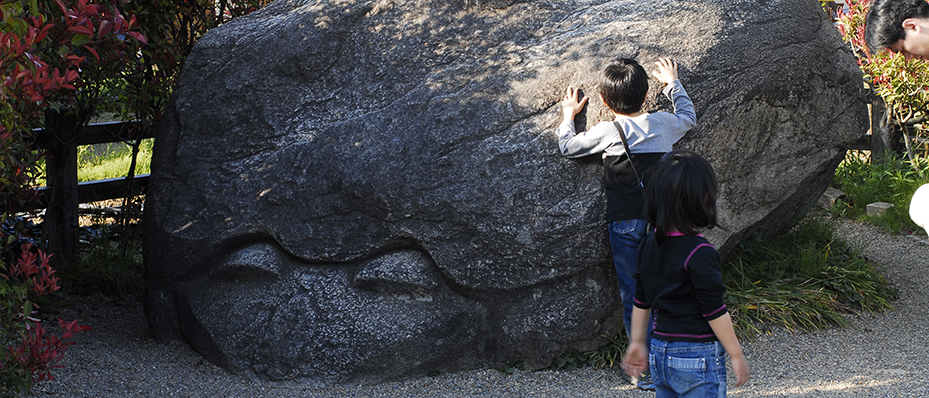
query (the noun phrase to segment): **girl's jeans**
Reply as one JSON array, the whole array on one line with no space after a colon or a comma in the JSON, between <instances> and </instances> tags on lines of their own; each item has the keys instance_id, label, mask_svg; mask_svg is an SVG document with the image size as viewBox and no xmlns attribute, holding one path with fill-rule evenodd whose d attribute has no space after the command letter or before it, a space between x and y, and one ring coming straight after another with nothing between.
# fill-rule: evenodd
<instances>
[{"instance_id":1,"label":"girl's jeans","mask_svg":"<svg viewBox=\"0 0 929 398\"><path fill-rule=\"evenodd\" d=\"M656 398L682 397L695 398L726 397L726 366L725 351L719 342L694 343L688 342L668 342L652 339L649 354L649 365L652 379L656 388Z\"/></svg>"},{"instance_id":2,"label":"girl's jeans","mask_svg":"<svg viewBox=\"0 0 929 398\"><path fill-rule=\"evenodd\" d=\"M637 269L638 257L638 248L647 231L647 221L639 219L615 221L609 224L609 236L614 266L616 270L624 311L623 322L627 335L631 329L631 320L634 302L635 284L633 276ZM646 347L654 325L649 322Z\"/></svg>"}]
</instances>

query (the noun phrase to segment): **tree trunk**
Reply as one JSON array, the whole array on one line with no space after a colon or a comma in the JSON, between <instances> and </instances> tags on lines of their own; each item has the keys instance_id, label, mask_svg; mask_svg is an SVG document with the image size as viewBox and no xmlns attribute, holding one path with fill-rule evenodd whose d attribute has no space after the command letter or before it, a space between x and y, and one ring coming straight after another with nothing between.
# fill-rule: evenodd
<instances>
[{"instance_id":1,"label":"tree trunk","mask_svg":"<svg viewBox=\"0 0 929 398\"><path fill-rule=\"evenodd\" d=\"M900 151L900 140L902 135L896 124L888 120L887 112L885 104L882 98L878 96L873 96L871 110L871 154L872 162L878 162L888 156L892 156Z\"/></svg>"}]
</instances>

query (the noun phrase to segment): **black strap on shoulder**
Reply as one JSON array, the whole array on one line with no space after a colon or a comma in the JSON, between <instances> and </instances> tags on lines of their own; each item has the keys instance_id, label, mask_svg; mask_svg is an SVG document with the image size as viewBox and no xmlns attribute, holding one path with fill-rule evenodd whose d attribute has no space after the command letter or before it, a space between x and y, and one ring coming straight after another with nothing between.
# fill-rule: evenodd
<instances>
[{"instance_id":1,"label":"black strap on shoulder","mask_svg":"<svg viewBox=\"0 0 929 398\"><path fill-rule=\"evenodd\" d=\"M632 170L636 178L640 188L644 195L644 185L642 180L636 170L632 160L632 153L629 147L625 134L624 130L618 121L614 121L614 125L618 131L620 137L624 147L626 155L629 161Z\"/></svg>"}]
</instances>

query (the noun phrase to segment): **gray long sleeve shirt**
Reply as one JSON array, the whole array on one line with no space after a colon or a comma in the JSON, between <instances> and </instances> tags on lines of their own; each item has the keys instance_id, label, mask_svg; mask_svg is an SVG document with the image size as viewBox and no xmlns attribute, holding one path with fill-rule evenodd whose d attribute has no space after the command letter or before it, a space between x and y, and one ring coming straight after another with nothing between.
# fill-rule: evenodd
<instances>
[{"instance_id":1,"label":"gray long sleeve shirt","mask_svg":"<svg viewBox=\"0 0 929 398\"><path fill-rule=\"evenodd\" d=\"M694 105L678 79L666 86L662 92L674 103L674 113L663 112L647 113L634 117L616 114L615 121L619 122L625 131L630 149L633 153L671 152L673 145L689 130L696 124ZM619 156L625 153L619 134L612 121L599 123L588 131L577 134L573 120L564 120L555 132L559 138L559 147L563 155L573 159L603 152L603 158L609 156Z\"/></svg>"}]
</instances>

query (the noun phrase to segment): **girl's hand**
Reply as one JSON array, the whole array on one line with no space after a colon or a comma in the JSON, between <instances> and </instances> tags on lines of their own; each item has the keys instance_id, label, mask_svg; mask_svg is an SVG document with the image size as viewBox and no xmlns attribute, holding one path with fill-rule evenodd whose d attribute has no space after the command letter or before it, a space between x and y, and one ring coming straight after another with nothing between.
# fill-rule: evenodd
<instances>
[{"instance_id":1,"label":"girl's hand","mask_svg":"<svg viewBox=\"0 0 929 398\"><path fill-rule=\"evenodd\" d=\"M648 357L648 351L643 344L630 343L622 360L622 368L628 375L637 376L643 374L649 370Z\"/></svg>"},{"instance_id":2,"label":"girl's hand","mask_svg":"<svg viewBox=\"0 0 929 398\"><path fill-rule=\"evenodd\" d=\"M736 376L736 383L733 385L737 387L743 385L751 378L750 372L750 368L747 360L744 356L740 356L736 358L735 357L731 358L731 362L733 370Z\"/></svg>"},{"instance_id":3,"label":"girl's hand","mask_svg":"<svg viewBox=\"0 0 929 398\"><path fill-rule=\"evenodd\" d=\"M663 58L656 62L657 70L651 73L662 83L669 84L678 78L678 67L676 61L669 58Z\"/></svg>"},{"instance_id":4,"label":"girl's hand","mask_svg":"<svg viewBox=\"0 0 929 398\"><path fill-rule=\"evenodd\" d=\"M589 99L585 96L579 99L579 89L575 88L569 86L566 91L566 94L562 101L562 108L565 118L573 120L573 119L583 108Z\"/></svg>"}]
</instances>

